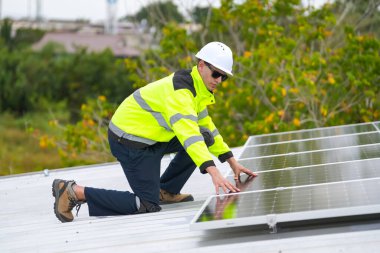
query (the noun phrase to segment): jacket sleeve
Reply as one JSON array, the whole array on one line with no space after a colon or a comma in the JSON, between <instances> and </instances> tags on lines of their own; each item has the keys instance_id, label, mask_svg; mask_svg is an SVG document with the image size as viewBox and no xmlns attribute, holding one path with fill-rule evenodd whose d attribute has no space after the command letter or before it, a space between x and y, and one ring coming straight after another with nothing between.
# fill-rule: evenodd
<instances>
[{"instance_id":1,"label":"jacket sleeve","mask_svg":"<svg viewBox=\"0 0 380 253\"><path fill-rule=\"evenodd\" d=\"M213 122L211 118L208 114L207 108L206 107L199 113L198 118L198 123L199 125L208 129L212 132L215 142L212 146L209 147L209 151L219 159L222 163L226 161L229 158L233 156L233 154L228 146L224 141L218 130Z\"/></svg>"},{"instance_id":2,"label":"jacket sleeve","mask_svg":"<svg viewBox=\"0 0 380 253\"><path fill-rule=\"evenodd\" d=\"M178 139L193 161L200 169L202 173L206 173L205 169L210 166L216 166L200 132L198 124L198 116L195 109L195 102L192 93L186 89L175 90L172 96L168 97L166 100L166 108L164 114L171 127Z\"/></svg>"}]
</instances>

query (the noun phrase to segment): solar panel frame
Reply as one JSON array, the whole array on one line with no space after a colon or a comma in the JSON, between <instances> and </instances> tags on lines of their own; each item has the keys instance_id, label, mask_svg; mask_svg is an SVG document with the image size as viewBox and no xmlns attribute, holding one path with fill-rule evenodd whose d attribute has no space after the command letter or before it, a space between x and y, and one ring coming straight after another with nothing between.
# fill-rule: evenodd
<instances>
[{"instance_id":1,"label":"solar panel frame","mask_svg":"<svg viewBox=\"0 0 380 253\"><path fill-rule=\"evenodd\" d=\"M380 121L378 122L374 122L372 123L379 133L380 133Z\"/></svg>"}]
</instances>

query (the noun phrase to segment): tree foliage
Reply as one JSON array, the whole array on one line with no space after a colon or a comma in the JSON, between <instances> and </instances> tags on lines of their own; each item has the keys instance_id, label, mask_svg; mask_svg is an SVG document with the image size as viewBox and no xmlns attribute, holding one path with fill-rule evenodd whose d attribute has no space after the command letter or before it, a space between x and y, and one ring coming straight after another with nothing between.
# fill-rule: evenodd
<instances>
[{"instance_id":1,"label":"tree foliage","mask_svg":"<svg viewBox=\"0 0 380 253\"><path fill-rule=\"evenodd\" d=\"M110 96L115 101L120 102L133 91L132 85L123 59L116 59L110 50L106 50L99 53L90 53L84 48L78 48L74 54L66 53L61 45L49 44L38 52L32 51L28 46L41 34L37 31L16 30L19 36L11 37L10 33L11 27L11 22L5 21L0 28L1 33L0 48L0 112L6 111L21 115L26 112L46 108L40 108L43 103L49 102L54 103L65 101L70 112L71 121L75 122L81 119L80 112L81 105L85 102L87 97L96 97L100 95Z\"/></svg>"},{"instance_id":2,"label":"tree foliage","mask_svg":"<svg viewBox=\"0 0 380 253\"><path fill-rule=\"evenodd\" d=\"M371 34L380 38L380 29L379 31L380 23L380 0L339 0L334 3L333 9L334 13L337 13L339 17L338 22L343 27L347 25L352 27L357 33L364 34Z\"/></svg>"},{"instance_id":3,"label":"tree foliage","mask_svg":"<svg viewBox=\"0 0 380 253\"><path fill-rule=\"evenodd\" d=\"M13 45L12 40L12 34L11 36L12 30L12 21L9 19L4 19L0 24L0 42L8 48L10 49Z\"/></svg>"},{"instance_id":4,"label":"tree foliage","mask_svg":"<svg viewBox=\"0 0 380 253\"><path fill-rule=\"evenodd\" d=\"M160 1L158 2L153 2L149 4L145 7L141 8L135 15L126 17L127 19L140 22L146 20L149 27L163 28L167 23L172 22L180 23L184 21L184 17L179 11L177 6L173 2L169 1Z\"/></svg>"},{"instance_id":5,"label":"tree foliage","mask_svg":"<svg viewBox=\"0 0 380 253\"><path fill-rule=\"evenodd\" d=\"M57 119L51 119L48 124L53 128L57 128L61 134L59 138L45 134L40 136L40 148L44 149L53 148L57 150L65 166L69 166L92 163L97 163L110 161L114 160L109 151L107 136L107 127L109 122L116 107L114 104L108 102L106 97L101 95L96 98L87 99L86 103L83 103L80 111L81 119L74 124L62 125Z\"/></svg>"},{"instance_id":6,"label":"tree foliage","mask_svg":"<svg viewBox=\"0 0 380 253\"><path fill-rule=\"evenodd\" d=\"M210 7L202 7L196 6L193 10L191 14L191 15L193 22L198 23L196 24L201 24L205 25L207 23L207 19L209 15L211 12L212 8Z\"/></svg>"},{"instance_id":7,"label":"tree foliage","mask_svg":"<svg viewBox=\"0 0 380 253\"><path fill-rule=\"evenodd\" d=\"M220 124L224 125L224 131L236 144L242 144L248 135L305 128L354 123L379 119L379 74L377 70L380 64L379 51L379 41L371 36L358 36L353 29L346 28L342 43L332 44L336 19L330 4L306 14L304 9L300 8L299 1L275 1L272 6L270 2L247 1L241 5L236 5L229 1L223 1L222 7L213 16L211 25L216 25L222 22L226 24L220 28L220 38L227 37L237 52L236 78L222 85L219 94L225 103L215 109ZM222 116L228 111L228 117Z\"/></svg>"},{"instance_id":8,"label":"tree foliage","mask_svg":"<svg viewBox=\"0 0 380 253\"><path fill-rule=\"evenodd\" d=\"M156 77L180 68L194 64L193 56L197 49L209 41L220 40L231 46L235 54L235 76L221 85L216 94L219 103L209 110L228 143L241 146L249 135L297 129L345 124L377 120L380 114L379 94L380 90L378 70L380 66L379 49L379 40L371 34L363 34L347 24L340 34L340 25L336 22L341 13L335 13L337 6L328 4L319 9L302 8L299 0L283 1L264 1L248 0L240 4L230 0L223 0L220 7L212 10L202 30L189 36L181 29L171 23L164 27L159 49L151 51L141 64L135 66L137 70L140 65L149 64L147 76ZM140 76L136 81L142 85L149 81Z\"/></svg>"},{"instance_id":9,"label":"tree foliage","mask_svg":"<svg viewBox=\"0 0 380 253\"><path fill-rule=\"evenodd\" d=\"M14 36L12 33L12 27L13 23L11 19L6 18L0 22L0 44L4 45L9 50L24 48L29 46L41 39L45 32L39 29L23 28L18 28Z\"/></svg>"}]
</instances>

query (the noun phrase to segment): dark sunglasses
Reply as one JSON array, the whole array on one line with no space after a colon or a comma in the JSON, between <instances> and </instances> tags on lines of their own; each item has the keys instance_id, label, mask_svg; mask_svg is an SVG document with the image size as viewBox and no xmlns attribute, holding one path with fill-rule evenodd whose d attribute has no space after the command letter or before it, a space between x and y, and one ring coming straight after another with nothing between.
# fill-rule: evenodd
<instances>
[{"instance_id":1,"label":"dark sunglasses","mask_svg":"<svg viewBox=\"0 0 380 253\"><path fill-rule=\"evenodd\" d=\"M219 78L220 76L221 78L222 82L223 81L227 80L228 76L219 72L216 70L214 68L210 63L205 62L206 65L212 72L211 76L215 79Z\"/></svg>"}]
</instances>

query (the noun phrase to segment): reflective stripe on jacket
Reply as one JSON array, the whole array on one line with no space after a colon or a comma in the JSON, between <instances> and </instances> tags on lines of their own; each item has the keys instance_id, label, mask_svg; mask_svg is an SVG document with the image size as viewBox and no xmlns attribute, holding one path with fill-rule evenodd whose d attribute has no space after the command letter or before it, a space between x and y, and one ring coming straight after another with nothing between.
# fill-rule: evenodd
<instances>
[{"instance_id":1,"label":"reflective stripe on jacket","mask_svg":"<svg viewBox=\"0 0 380 253\"><path fill-rule=\"evenodd\" d=\"M116 111L111 120L110 129L119 136L127 139L144 143L151 145L156 142L167 142L176 136L196 165L200 168L203 174L208 166L215 165L212 159L210 152L219 158L221 162L233 156L228 146L223 140L207 111L207 105L214 104L215 100L213 93L208 90L203 82L196 65L190 70L180 70L164 78L149 84L137 90L123 101ZM205 143L199 128L200 126L208 128L212 132L216 142L208 148Z\"/></svg>"}]
</instances>

